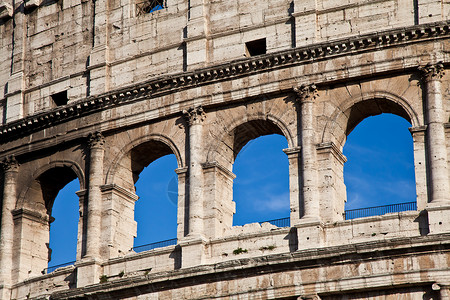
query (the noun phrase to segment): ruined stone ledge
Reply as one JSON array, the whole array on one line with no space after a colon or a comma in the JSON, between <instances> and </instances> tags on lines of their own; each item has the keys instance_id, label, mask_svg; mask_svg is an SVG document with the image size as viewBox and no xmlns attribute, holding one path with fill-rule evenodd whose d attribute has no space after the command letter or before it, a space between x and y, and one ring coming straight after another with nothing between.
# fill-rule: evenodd
<instances>
[{"instance_id":1,"label":"ruined stone ledge","mask_svg":"<svg viewBox=\"0 0 450 300\"><path fill-rule=\"evenodd\" d=\"M113 295L134 295L155 292L228 280L235 280L252 276L262 276L279 272L295 272L323 266L337 266L357 261L390 260L412 255L416 257L436 253L450 253L450 234L446 234L434 235L419 237L390 239L391 240L323 248L241 259L220 263L151 274L123 278L102 284L97 284L85 287L51 293L51 299L67 299L81 297L106 297ZM358 290L368 285L372 287L382 287L398 285L412 284L407 277L393 281L397 275L406 275L420 279L421 273L428 272L429 278L418 280L419 284L432 283L434 278L439 278L442 269L432 267L427 269L402 270L387 274L383 273L367 274L360 283L361 277L351 275L338 280L340 284L335 292L345 290ZM305 286L317 284L322 292L330 292L330 283L336 283L337 280L327 279L319 282L313 281L305 281L298 284ZM378 253L374 258L373 252Z\"/></svg>"},{"instance_id":2,"label":"ruined stone ledge","mask_svg":"<svg viewBox=\"0 0 450 300\"><path fill-rule=\"evenodd\" d=\"M371 51L423 41L447 38L450 34L449 21L435 23L379 32L371 34L311 45L249 58L236 60L229 63L202 69L192 72L185 72L180 74L162 77L97 96L91 96L73 103L15 121L11 122L0 127L0 136L9 140L76 118L112 107L181 91L190 88L222 80L226 80L293 66L325 59Z\"/></svg>"}]
</instances>

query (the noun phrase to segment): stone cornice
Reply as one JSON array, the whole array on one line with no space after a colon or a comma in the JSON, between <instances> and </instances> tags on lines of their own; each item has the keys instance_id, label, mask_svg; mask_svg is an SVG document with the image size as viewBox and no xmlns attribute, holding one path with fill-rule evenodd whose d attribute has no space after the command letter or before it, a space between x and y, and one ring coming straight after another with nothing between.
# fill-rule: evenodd
<instances>
[{"instance_id":1,"label":"stone cornice","mask_svg":"<svg viewBox=\"0 0 450 300\"><path fill-rule=\"evenodd\" d=\"M11 122L0 127L0 137L4 140L26 135L33 132L86 115L102 110L125 104L156 97L220 80L224 80L297 65L324 59L374 50L379 50L380 48L397 46L409 43L449 37L450 33L450 21L445 21L380 32L310 45L254 57L236 60L228 63L201 69L191 72L185 72L169 76L165 76L96 96L92 96L75 102Z\"/></svg>"}]
</instances>

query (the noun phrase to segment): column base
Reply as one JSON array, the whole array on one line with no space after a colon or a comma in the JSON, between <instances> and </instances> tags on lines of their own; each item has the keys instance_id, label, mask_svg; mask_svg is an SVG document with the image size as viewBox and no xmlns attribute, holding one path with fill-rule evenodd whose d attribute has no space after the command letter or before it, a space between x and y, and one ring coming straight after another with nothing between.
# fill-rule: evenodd
<instances>
[{"instance_id":1,"label":"column base","mask_svg":"<svg viewBox=\"0 0 450 300\"><path fill-rule=\"evenodd\" d=\"M298 242L298 250L310 248L316 248L324 246L325 239L324 234L324 224L316 219L310 218L312 219L301 219L299 223L294 226L297 228Z\"/></svg>"},{"instance_id":2,"label":"column base","mask_svg":"<svg viewBox=\"0 0 450 300\"><path fill-rule=\"evenodd\" d=\"M440 203L429 203L425 209L427 211L428 215L429 233L432 234L442 233L446 233L450 232L450 203L446 202Z\"/></svg>"},{"instance_id":3,"label":"column base","mask_svg":"<svg viewBox=\"0 0 450 300\"><path fill-rule=\"evenodd\" d=\"M11 288L8 286L1 284L0 285L0 299L11 299Z\"/></svg>"},{"instance_id":4,"label":"column base","mask_svg":"<svg viewBox=\"0 0 450 300\"><path fill-rule=\"evenodd\" d=\"M105 275L103 273L103 269L101 266L100 262L92 258L85 258L80 261L75 263L75 267L77 268L77 282L76 286L79 288L98 283L102 280L101 277Z\"/></svg>"},{"instance_id":5,"label":"column base","mask_svg":"<svg viewBox=\"0 0 450 300\"><path fill-rule=\"evenodd\" d=\"M206 245L208 241L202 236L197 235L195 236L188 236L179 242L181 249L182 263L181 267L184 268L192 267L204 264L206 263L207 254L206 253Z\"/></svg>"}]
</instances>

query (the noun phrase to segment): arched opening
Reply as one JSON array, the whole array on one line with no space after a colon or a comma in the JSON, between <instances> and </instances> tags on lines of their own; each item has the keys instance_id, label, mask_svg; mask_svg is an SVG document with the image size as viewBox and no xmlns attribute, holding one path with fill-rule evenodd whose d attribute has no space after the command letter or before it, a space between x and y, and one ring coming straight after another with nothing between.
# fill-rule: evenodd
<instances>
[{"instance_id":1,"label":"arched opening","mask_svg":"<svg viewBox=\"0 0 450 300\"><path fill-rule=\"evenodd\" d=\"M290 209L289 196L289 164L287 156L282 150L288 147L289 142L284 134L288 134L285 127L276 120L266 118L249 120L239 124L225 134L215 149L210 159L221 167L214 172L209 172L207 176L215 176L217 195L210 198L215 200L207 201L207 205L216 201L214 205L210 205L211 209L220 208L223 212L215 217L216 222L211 221L211 226L217 226L217 231L226 231L234 225L243 225L249 223L268 221L283 217L284 223L273 224L280 227L289 226L289 213Z\"/></svg>"},{"instance_id":2,"label":"arched opening","mask_svg":"<svg viewBox=\"0 0 450 300\"><path fill-rule=\"evenodd\" d=\"M177 175L174 171L177 167L177 161L174 154L169 154L158 159L149 164L139 175L139 179L135 185L137 194L139 198L135 205L135 220L137 223L137 235L134 241L134 247L135 251L142 251L167 245L176 243L177 231L177 213L178 191L178 184ZM163 242L171 240L166 243Z\"/></svg>"},{"instance_id":3,"label":"arched opening","mask_svg":"<svg viewBox=\"0 0 450 300\"><path fill-rule=\"evenodd\" d=\"M15 225L18 231L23 235L17 253L20 257L20 261L27 264L20 268L20 272L36 275L53 272L59 264L67 265L72 263L76 258L78 239L79 200L74 192L79 190L80 183L76 171L70 167L61 164L44 171L33 181L24 196L23 208L16 211ZM30 249L26 252L20 251L23 249Z\"/></svg>"},{"instance_id":4,"label":"arched opening","mask_svg":"<svg viewBox=\"0 0 450 300\"><path fill-rule=\"evenodd\" d=\"M251 140L241 148L233 166L233 172L236 176L233 187L233 199L236 204L236 212L233 218L233 225L241 225L251 223L283 219L283 221L272 221L273 225L289 226L289 212L290 208L289 193L289 169L287 156L282 150L287 148L287 140L283 135L275 134L262 136Z\"/></svg>"},{"instance_id":5,"label":"arched opening","mask_svg":"<svg viewBox=\"0 0 450 300\"><path fill-rule=\"evenodd\" d=\"M177 174L174 172L178 165L177 160L171 148L166 144L162 142L152 140L139 145L131 150L129 155L134 186L139 199L136 203L134 216L137 223L137 233L133 243L133 250L139 252L170 245L176 244L177 230L177 211L178 193Z\"/></svg>"},{"instance_id":6,"label":"arched opening","mask_svg":"<svg viewBox=\"0 0 450 300\"><path fill-rule=\"evenodd\" d=\"M357 125L352 126L352 131L348 136L344 148L344 153L348 160L344 166L344 179L347 189L347 202L345 206L346 213L344 218L349 219L400 211L415 209L416 195L413 150L413 139L408 129L411 125L405 118L387 113L369 117ZM380 207L371 209L364 209L370 207ZM407 205L402 203L411 203Z\"/></svg>"},{"instance_id":7,"label":"arched opening","mask_svg":"<svg viewBox=\"0 0 450 300\"><path fill-rule=\"evenodd\" d=\"M78 180L74 179L60 190L54 201L51 214L50 233L49 243L51 251L47 272L49 273L58 266L61 266L70 264L76 260L77 252L77 242L79 215L79 198L75 193L80 190L80 185Z\"/></svg>"}]
</instances>

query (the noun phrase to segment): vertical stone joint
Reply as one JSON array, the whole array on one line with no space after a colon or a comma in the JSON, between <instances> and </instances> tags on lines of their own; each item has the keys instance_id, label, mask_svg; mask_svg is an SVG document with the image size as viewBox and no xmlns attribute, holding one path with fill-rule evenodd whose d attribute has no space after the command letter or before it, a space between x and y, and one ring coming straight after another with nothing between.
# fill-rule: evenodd
<instances>
[{"instance_id":1,"label":"vertical stone joint","mask_svg":"<svg viewBox=\"0 0 450 300\"><path fill-rule=\"evenodd\" d=\"M206 114L201 106L197 107L191 108L187 110L183 110L183 115L188 123L190 125L199 124L204 121L205 117L206 119Z\"/></svg>"}]
</instances>

